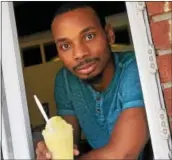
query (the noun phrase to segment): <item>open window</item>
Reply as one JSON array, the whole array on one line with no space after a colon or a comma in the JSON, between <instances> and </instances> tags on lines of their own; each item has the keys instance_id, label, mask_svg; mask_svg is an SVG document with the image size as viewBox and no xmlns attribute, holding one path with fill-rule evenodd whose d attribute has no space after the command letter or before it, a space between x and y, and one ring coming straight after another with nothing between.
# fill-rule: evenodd
<instances>
[{"instance_id":1,"label":"open window","mask_svg":"<svg viewBox=\"0 0 172 160\"><path fill-rule=\"evenodd\" d=\"M2 152L4 159L34 159L33 143L32 138L32 131L36 128L42 127L44 125L44 121L37 108L33 98L33 94L37 94L40 98L45 107L51 116L55 115L55 103L53 99L53 81L56 73L63 65L59 59L53 42L49 32L47 31L45 35L39 34L34 39L25 37L21 40L17 33L14 10L12 2L2 2L2 59L2 71L3 75L2 80L3 80L2 87L5 99L2 107L3 111L3 115L2 128L4 132L9 130L11 134L8 138L6 135L2 141ZM160 125L156 125L158 120L161 124L160 116L165 116L163 123L167 123L166 114L162 98L160 87L159 78L154 67L152 68L149 60L150 54L150 49L152 58L155 56L154 49L152 48L151 39L149 34L150 30L147 22L147 18L146 10L144 6L144 2L132 2L126 2L127 10L125 8L120 10L121 14L114 13L110 13L110 15L106 16L106 20L114 26L114 31L116 34L116 42L120 44L112 46L112 49L117 52L124 50L135 50L144 97L150 132L153 150L155 159L165 158L170 159L169 153L170 151L169 144L171 140L168 125L166 129L167 134L164 134L163 129ZM52 84L47 84L48 80ZM120 38L126 35L128 35L124 38ZM4 116L6 113L9 116ZM8 126L5 121L9 123ZM118 2L112 2L117 4ZM4 110L5 107L8 110Z\"/></svg>"},{"instance_id":2,"label":"open window","mask_svg":"<svg viewBox=\"0 0 172 160\"><path fill-rule=\"evenodd\" d=\"M45 43L44 46L44 50L46 61L46 62L54 60L56 58L58 58L58 55L55 43L53 42L48 42L50 43Z\"/></svg>"},{"instance_id":3,"label":"open window","mask_svg":"<svg viewBox=\"0 0 172 160\"><path fill-rule=\"evenodd\" d=\"M24 67L32 66L35 65L40 64L42 63L41 52L40 46L38 45L39 46L35 46L24 48L21 50L22 57L23 59Z\"/></svg>"}]
</instances>

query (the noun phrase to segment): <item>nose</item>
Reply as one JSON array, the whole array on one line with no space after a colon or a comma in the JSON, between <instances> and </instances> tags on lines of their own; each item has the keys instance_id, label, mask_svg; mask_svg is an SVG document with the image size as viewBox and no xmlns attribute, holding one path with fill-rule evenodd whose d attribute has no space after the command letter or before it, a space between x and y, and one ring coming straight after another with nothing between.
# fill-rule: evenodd
<instances>
[{"instance_id":1,"label":"nose","mask_svg":"<svg viewBox=\"0 0 172 160\"><path fill-rule=\"evenodd\" d=\"M79 44L75 45L73 52L73 58L76 60L80 60L89 55L89 50L87 46L83 44Z\"/></svg>"}]
</instances>

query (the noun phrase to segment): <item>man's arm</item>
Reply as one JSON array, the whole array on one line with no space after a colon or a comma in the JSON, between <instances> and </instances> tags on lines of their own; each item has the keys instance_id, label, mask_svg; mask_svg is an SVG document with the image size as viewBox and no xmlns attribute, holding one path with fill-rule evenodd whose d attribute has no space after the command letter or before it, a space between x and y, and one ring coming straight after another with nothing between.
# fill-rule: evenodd
<instances>
[{"instance_id":1,"label":"man's arm","mask_svg":"<svg viewBox=\"0 0 172 160\"><path fill-rule=\"evenodd\" d=\"M130 108L123 111L114 127L109 143L105 146L99 149L93 150L86 154L78 158L79 160L90 159L137 159L140 153L143 149L148 140L149 136L149 134L146 116L145 110L146 109L138 107L140 108Z\"/></svg>"}]
</instances>

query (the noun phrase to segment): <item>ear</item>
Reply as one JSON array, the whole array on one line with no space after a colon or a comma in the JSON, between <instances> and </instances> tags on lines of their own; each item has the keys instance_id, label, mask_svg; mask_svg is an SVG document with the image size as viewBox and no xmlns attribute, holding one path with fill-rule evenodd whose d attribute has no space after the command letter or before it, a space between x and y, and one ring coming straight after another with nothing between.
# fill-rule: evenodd
<instances>
[{"instance_id":1,"label":"ear","mask_svg":"<svg viewBox=\"0 0 172 160\"><path fill-rule=\"evenodd\" d=\"M115 36L112 26L109 24L108 23L105 27L105 31L107 35L108 40L110 45L114 44L115 40Z\"/></svg>"}]
</instances>

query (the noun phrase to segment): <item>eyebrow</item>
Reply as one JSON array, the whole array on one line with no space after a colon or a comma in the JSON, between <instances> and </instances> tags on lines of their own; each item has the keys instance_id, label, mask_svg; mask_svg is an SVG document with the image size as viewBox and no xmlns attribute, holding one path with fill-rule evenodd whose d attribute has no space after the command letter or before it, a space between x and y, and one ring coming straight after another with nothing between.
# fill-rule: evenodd
<instances>
[{"instance_id":1,"label":"eyebrow","mask_svg":"<svg viewBox=\"0 0 172 160\"><path fill-rule=\"evenodd\" d=\"M67 38L59 38L55 39L55 42L56 44L60 42L64 42L67 41Z\"/></svg>"},{"instance_id":2,"label":"eyebrow","mask_svg":"<svg viewBox=\"0 0 172 160\"><path fill-rule=\"evenodd\" d=\"M94 29L96 28L92 26L88 26L90 27L85 28L79 32L81 33L79 34L83 34L93 29ZM61 37L63 38L59 38L55 39L55 43L64 42L68 40L68 39L64 37L65 38Z\"/></svg>"},{"instance_id":3,"label":"eyebrow","mask_svg":"<svg viewBox=\"0 0 172 160\"><path fill-rule=\"evenodd\" d=\"M79 33L82 34L89 31L90 30L95 29L95 27L91 26L89 27L88 27L84 29Z\"/></svg>"}]
</instances>

